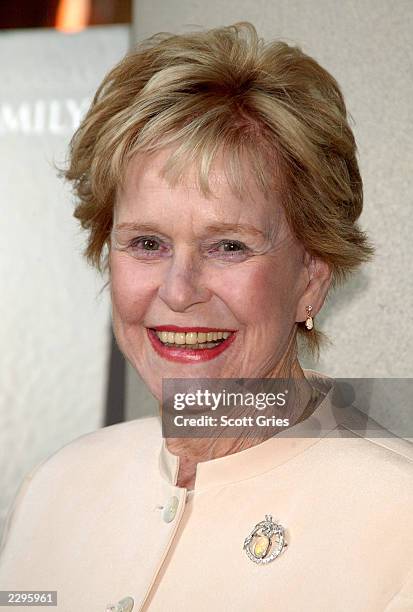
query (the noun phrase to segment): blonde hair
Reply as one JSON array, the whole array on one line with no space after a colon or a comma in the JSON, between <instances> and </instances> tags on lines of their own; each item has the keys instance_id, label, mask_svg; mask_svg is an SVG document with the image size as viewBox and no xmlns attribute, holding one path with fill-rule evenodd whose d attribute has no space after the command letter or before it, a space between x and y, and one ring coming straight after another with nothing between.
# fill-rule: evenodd
<instances>
[{"instance_id":1,"label":"blonde hair","mask_svg":"<svg viewBox=\"0 0 413 612\"><path fill-rule=\"evenodd\" d=\"M283 206L290 228L308 251L326 261L332 269L332 287L341 282L363 262L370 258L374 250L356 222L362 212L363 190L356 155L356 143L349 123L342 93L335 79L313 59L299 48L280 41L263 42L250 22L239 22L229 26L178 35L161 32L137 44L105 77L96 92L90 107L70 142L68 168L58 170L65 179L72 182L77 201L74 215L88 232L88 240L84 255L101 272L108 268L108 256L102 261L104 245L109 247L116 190L122 183L128 162L135 153L156 151L173 144L179 145L163 167L163 174L173 185L185 175L185 170L193 161L198 171L199 186L205 197L211 194L208 179L209 171L218 151L223 151L230 186L238 196L244 196L243 165L246 159L259 189L269 198L276 192ZM301 322L296 329L306 339L308 348L316 354L324 335L314 328L309 332Z\"/></svg>"}]
</instances>

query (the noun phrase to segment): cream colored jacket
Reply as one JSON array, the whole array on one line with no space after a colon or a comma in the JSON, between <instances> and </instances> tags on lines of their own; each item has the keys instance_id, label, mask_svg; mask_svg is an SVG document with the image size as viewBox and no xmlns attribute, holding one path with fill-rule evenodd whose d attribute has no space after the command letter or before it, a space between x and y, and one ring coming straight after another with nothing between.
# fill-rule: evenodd
<instances>
[{"instance_id":1,"label":"cream colored jacket","mask_svg":"<svg viewBox=\"0 0 413 612\"><path fill-rule=\"evenodd\" d=\"M76 439L38 466L24 481L9 516L0 556L0 590L56 590L59 612L103 612L110 610L165 612L413 612L413 445L403 439L386 437L367 439L351 433L361 416L354 407L337 410L332 404L333 380L319 373L304 370L310 382L326 395L311 418L295 426L296 437L291 437L292 428L248 450L198 464L194 492L176 486L179 458L168 451L162 439L159 421L155 417L109 426ZM244 541L256 524L269 514L285 528L287 546L273 562L261 565L251 561L243 548ZM302 437L304 424L314 426L314 435ZM27 611L28 607L14 606L9 609Z\"/></svg>"}]
</instances>

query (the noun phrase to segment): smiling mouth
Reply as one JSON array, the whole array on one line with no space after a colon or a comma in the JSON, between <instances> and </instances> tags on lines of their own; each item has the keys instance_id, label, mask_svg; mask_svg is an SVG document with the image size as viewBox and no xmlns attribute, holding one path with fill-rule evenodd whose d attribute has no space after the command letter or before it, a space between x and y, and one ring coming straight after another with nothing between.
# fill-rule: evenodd
<instances>
[{"instance_id":1,"label":"smiling mouth","mask_svg":"<svg viewBox=\"0 0 413 612\"><path fill-rule=\"evenodd\" d=\"M151 330L154 332L162 344L166 347L171 347L179 349L192 349L199 350L210 349L218 346L234 333L230 331L188 332L161 331L155 329Z\"/></svg>"},{"instance_id":2,"label":"smiling mouth","mask_svg":"<svg viewBox=\"0 0 413 612\"><path fill-rule=\"evenodd\" d=\"M214 359L227 350L234 340L236 335L236 330L222 330L207 328L192 328L186 329L173 326L164 326L156 328L147 328L148 337L154 350L163 358L167 360L183 363L197 363Z\"/></svg>"}]
</instances>

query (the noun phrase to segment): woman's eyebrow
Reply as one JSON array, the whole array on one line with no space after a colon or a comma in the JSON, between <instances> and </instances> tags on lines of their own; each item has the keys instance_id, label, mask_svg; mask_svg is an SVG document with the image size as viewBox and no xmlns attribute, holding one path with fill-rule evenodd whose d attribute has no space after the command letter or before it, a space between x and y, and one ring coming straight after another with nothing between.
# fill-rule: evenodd
<instances>
[{"instance_id":1,"label":"woman's eyebrow","mask_svg":"<svg viewBox=\"0 0 413 612\"><path fill-rule=\"evenodd\" d=\"M217 223L206 227L203 233L207 235L210 234L216 234L225 231L231 231L242 234L247 234L265 237L266 234L254 226L250 224ZM126 222L115 225L114 230L129 230L134 231L161 232L160 228L155 224L151 223L143 223Z\"/></svg>"},{"instance_id":2,"label":"woman's eyebrow","mask_svg":"<svg viewBox=\"0 0 413 612\"><path fill-rule=\"evenodd\" d=\"M127 222L123 222L114 226L113 230L117 231L118 230L126 230L144 232L159 232L160 230L156 224L148 223Z\"/></svg>"}]
</instances>

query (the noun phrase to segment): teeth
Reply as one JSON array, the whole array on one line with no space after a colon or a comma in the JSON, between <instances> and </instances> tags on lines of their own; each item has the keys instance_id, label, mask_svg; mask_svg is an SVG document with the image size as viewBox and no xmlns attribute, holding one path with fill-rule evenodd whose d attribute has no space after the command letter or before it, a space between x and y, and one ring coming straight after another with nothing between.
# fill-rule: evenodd
<instances>
[{"instance_id":1,"label":"teeth","mask_svg":"<svg viewBox=\"0 0 413 612\"><path fill-rule=\"evenodd\" d=\"M186 335L185 343L188 344L193 345L197 344L197 333L195 332L187 332Z\"/></svg>"},{"instance_id":2,"label":"teeth","mask_svg":"<svg viewBox=\"0 0 413 612\"><path fill-rule=\"evenodd\" d=\"M156 334L163 343L170 345L189 345L193 348L210 348L216 345L216 343L227 338L232 334L228 331L212 332L204 333L206 332L178 332L156 331Z\"/></svg>"}]
</instances>

